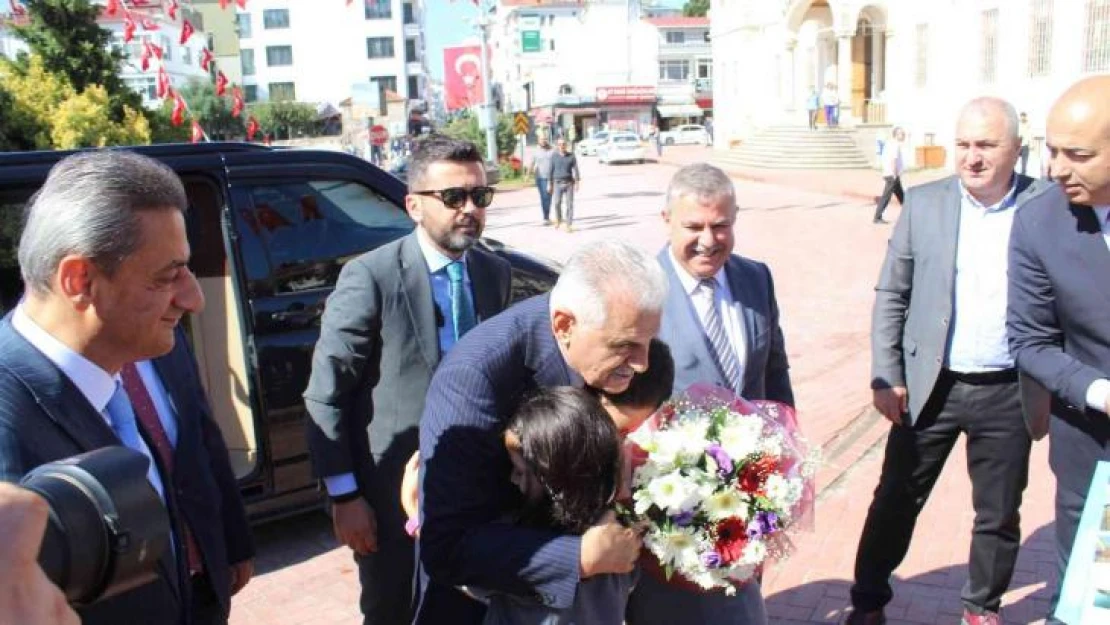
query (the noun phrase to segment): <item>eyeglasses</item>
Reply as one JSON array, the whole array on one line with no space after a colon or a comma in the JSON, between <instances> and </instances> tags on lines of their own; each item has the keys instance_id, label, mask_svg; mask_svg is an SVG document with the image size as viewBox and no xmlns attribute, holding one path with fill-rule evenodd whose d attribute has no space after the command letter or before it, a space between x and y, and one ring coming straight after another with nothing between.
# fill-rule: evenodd
<instances>
[{"instance_id":1,"label":"eyeglasses","mask_svg":"<svg viewBox=\"0 0 1110 625\"><path fill-rule=\"evenodd\" d=\"M464 208L468 197L477 208L485 209L492 203L495 192L495 188L488 186L478 186L470 188L458 187L453 187L437 190L411 191L416 195L435 197L441 201L448 209L459 210Z\"/></svg>"}]
</instances>

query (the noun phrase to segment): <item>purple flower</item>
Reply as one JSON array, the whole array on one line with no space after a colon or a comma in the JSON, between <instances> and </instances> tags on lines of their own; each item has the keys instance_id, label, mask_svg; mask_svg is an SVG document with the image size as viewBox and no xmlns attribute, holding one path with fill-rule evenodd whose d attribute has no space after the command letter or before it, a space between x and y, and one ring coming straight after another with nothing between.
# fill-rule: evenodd
<instances>
[{"instance_id":1,"label":"purple flower","mask_svg":"<svg viewBox=\"0 0 1110 625\"><path fill-rule=\"evenodd\" d=\"M676 525L680 527L686 527L692 524L694 515L694 511L686 511L671 517L671 521Z\"/></svg>"},{"instance_id":2,"label":"purple flower","mask_svg":"<svg viewBox=\"0 0 1110 625\"><path fill-rule=\"evenodd\" d=\"M759 512L756 519L760 526L760 531L762 535L767 535L777 531L778 522L779 518L777 514L773 512Z\"/></svg>"},{"instance_id":3,"label":"purple flower","mask_svg":"<svg viewBox=\"0 0 1110 625\"><path fill-rule=\"evenodd\" d=\"M762 527L758 519L754 519L747 525L746 532L749 539L759 539L763 534Z\"/></svg>"},{"instance_id":4,"label":"purple flower","mask_svg":"<svg viewBox=\"0 0 1110 625\"><path fill-rule=\"evenodd\" d=\"M722 564L722 558L720 554L715 551L709 551L709 552L702 554L700 558L703 566L709 569L719 568Z\"/></svg>"},{"instance_id":5,"label":"purple flower","mask_svg":"<svg viewBox=\"0 0 1110 625\"><path fill-rule=\"evenodd\" d=\"M713 443L706 448L706 454L712 458L716 463L718 467L718 475L722 478L727 478L732 472L734 468L732 460L727 453L719 444Z\"/></svg>"}]
</instances>

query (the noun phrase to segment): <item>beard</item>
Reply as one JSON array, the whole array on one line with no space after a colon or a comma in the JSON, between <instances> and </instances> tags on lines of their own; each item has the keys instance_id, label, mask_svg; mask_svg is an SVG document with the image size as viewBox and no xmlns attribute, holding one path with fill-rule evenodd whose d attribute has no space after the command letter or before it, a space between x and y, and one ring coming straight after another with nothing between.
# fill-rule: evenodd
<instances>
[{"instance_id":1,"label":"beard","mask_svg":"<svg viewBox=\"0 0 1110 625\"><path fill-rule=\"evenodd\" d=\"M478 219L469 218L456 221L445 227L429 234L436 244L445 250L456 253L461 253L470 249L481 235L483 230L483 225ZM474 232L466 232L460 228L470 226Z\"/></svg>"}]
</instances>

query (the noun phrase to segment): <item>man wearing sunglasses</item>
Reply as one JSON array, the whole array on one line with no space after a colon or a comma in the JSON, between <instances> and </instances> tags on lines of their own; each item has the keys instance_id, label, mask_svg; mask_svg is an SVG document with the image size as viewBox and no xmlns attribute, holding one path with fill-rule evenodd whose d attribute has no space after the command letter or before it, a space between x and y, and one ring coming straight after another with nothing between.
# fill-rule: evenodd
<instances>
[{"instance_id":1,"label":"man wearing sunglasses","mask_svg":"<svg viewBox=\"0 0 1110 625\"><path fill-rule=\"evenodd\" d=\"M333 525L338 539L354 551L362 586L361 607L366 625L408 625L411 621L414 544L406 532L406 519L398 496L406 462L417 449L418 426L431 376L441 359L470 328L506 308L510 298L510 266L506 261L473 246L482 232L495 189L487 185L481 154L473 143L432 135L413 144L405 208L416 223L415 232L346 263L325 309L305 399L312 421L308 440L316 474L325 481L332 504Z\"/></svg>"}]
</instances>

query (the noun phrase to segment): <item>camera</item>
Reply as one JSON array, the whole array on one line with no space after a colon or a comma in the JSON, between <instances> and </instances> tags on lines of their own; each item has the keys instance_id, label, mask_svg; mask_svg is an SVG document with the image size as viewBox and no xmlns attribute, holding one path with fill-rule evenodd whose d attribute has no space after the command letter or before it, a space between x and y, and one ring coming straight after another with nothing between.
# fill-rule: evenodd
<instances>
[{"instance_id":1,"label":"camera","mask_svg":"<svg viewBox=\"0 0 1110 625\"><path fill-rule=\"evenodd\" d=\"M50 513L39 555L39 563L50 580L60 588L71 605L88 605L156 580L158 561L170 547L170 524L168 514L161 498L147 479L149 459L140 452L124 447L108 447L39 466L25 476L19 485L40 495L49 503Z\"/></svg>"}]
</instances>

